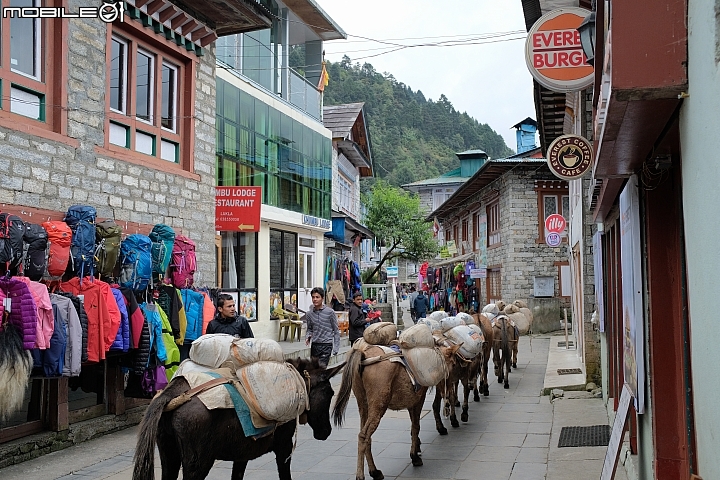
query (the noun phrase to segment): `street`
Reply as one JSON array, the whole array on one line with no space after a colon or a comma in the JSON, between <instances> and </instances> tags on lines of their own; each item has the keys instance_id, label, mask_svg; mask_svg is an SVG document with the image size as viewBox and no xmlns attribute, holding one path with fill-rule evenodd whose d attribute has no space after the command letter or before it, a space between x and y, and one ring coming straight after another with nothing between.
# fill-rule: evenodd
<instances>
[{"instance_id":1,"label":"street","mask_svg":"<svg viewBox=\"0 0 720 480\"><path fill-rule=\"evenodd\" d=\"M510 375L510 390L504 390L491 373L490 396L481 398L477 403L470 400L469 421L451 429L449 419L443 419L450 432L446 437L436 432L431 406L435 390L428 393L421 423L422 457L425 465L416 468L409 462L410 423L406 412L387 412L373 438L373 453L378 467L388 479L458 479L511 480L599 478L606 447L556 447L562 426L607 424L607 415L602 399L592 398L584 392L566 392L565 397L551 403L549 396L541 396L550 343L561 337L544 336L531 337L521 337L517 367ZM0 479L24 478L29 480L84 479L128 480L132 474L132 458L137 426L17 465L0 470ZM356 402L351 399L344 428L335 428L327 441L314 441L309 426L302 426L299 431L297 448L291 461L294 479L354 479L359 421ZM274 456L267 455L249 463L246 478L252 480L277 478ZM232 465L228 462L217 462L207 478L213 480L230 479ZM625 472L621 467L615 478L625 480ZM156 455L156 478L160 478L159 460ZM337 392L340 379L336 377L334 387Z\"/></svg>"}]
</instances>

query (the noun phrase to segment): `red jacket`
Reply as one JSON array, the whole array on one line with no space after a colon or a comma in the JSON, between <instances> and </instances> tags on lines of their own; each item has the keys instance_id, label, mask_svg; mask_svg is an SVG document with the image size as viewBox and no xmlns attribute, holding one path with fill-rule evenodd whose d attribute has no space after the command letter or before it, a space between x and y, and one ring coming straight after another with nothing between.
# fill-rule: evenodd
<instances>
[{"instance_id":1,"label":"red jacket","mask_svg":"<svg viewBox=\"0 0 720 480\"><path fill-rule=\"evenodd\" d=\"M84 295L83 303L88 319L88 361L96 362L105 358L105 354L109 349L116 337L120 325L121 315L110 287L107 283L88 276L83 279L82 285L80 285L80 279L76 277L60 285L61 289L77 296Z\"/></svg>"}]
</instances>

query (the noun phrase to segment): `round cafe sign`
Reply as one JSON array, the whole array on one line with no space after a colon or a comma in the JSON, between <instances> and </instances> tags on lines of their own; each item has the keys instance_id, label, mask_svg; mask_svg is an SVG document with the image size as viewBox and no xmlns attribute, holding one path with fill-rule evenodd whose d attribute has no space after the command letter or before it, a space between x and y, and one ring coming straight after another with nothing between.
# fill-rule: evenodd
<instances>
[{"instance_id":1,"label":"round cafe sign","mask_svg":"<svg viewBox=\"0 0 720 480\"><path fill-rule=\"evenodd\" d=\"M539 84L550 90L558 92L568 92L581 90L591 85L594 80L594 67L586 63L587 59L582 49L578 27L590 12L580 8L561 8L549 12L536 21L528 33L526 44L526 63L531 74Z\"/></svg>"},{"instance_id":2,"label":"round cafe sign","mask_svg":"<svg viewBox=\"0 0 720 480\"><path fill-rule=\"evenodd\" d=\"M583 176L593 166L593 148L589 141L582 136L574 135L563 135L554 140L550 145L547 152L547 162L550 169L555 176L565 180L574 180Z\"/></svg>"}]
</instances>

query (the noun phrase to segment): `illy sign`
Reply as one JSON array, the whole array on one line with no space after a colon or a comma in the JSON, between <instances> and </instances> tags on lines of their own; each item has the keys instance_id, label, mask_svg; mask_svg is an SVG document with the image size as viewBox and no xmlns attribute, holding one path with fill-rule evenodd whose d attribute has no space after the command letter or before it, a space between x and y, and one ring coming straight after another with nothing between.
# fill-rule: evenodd
<instances>
[{"instance_id":1,"label":"illy sign","mask_svg":"<svg viewBox=\"0 0 720 480\"><path fill-rule=\"evenodd\" d=\"M566 221L562 215L558 214L551 214L546 218L545 223L545 227L547 232L556 233L561 233L565 230L566 226Z\"/></svg>"}]
</instances>

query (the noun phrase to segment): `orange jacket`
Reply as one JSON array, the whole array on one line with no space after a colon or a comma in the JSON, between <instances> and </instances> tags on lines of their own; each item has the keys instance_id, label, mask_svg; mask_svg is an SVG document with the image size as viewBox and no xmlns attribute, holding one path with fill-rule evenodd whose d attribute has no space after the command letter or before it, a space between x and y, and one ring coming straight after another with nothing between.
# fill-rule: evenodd
<instances>
[{"instance_id":1,"label":"orange jacket","mask_svg":"<svg viewBox=\"0 0 720 480\"><path fill-rule=\"evenodd\" d=\"M84 278L80 286L80 279L76 277L60 285L61 290L78 296L84 295L83 303L88 319L88 361L95 362L102 360L115 339L120 325L121 315L110 287L107 283L89 276Z\"/></svg>"},{"instance_id":2,"label":"orange jacket","mask_svg":"<svg viewBox=\"0 0 720 480\"><path fill-rule=\"evenodd\" d=\"M208 324L212 321L215 315L215 311L216 309L210 297L206 292L202 292L204 298L203 309L203 319L202 334L205 334L207 329Z\"/></svg>"}]
</instances>

